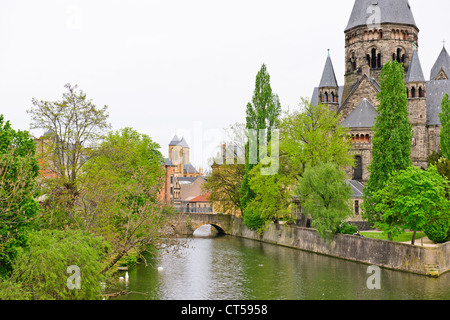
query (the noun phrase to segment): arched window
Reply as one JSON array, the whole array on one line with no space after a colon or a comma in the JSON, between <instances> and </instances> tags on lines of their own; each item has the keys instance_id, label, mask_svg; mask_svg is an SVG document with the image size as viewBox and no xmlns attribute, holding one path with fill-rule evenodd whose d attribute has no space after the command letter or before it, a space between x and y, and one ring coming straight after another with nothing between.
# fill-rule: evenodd
<instances>
[{"instance_id":1,"label":"arched window","mask_svg":"<svg viewBox=\"0 0 450 320\"><path fill-rule=\"evenodd\" d=\"M423 90L421 86L419 88L419 97L422 98L424 97Z\"/></svg>"},{"instance_id":2,"label":"arched window","mask_svg":"<svg viewBox=\"0 0 450 320\"><path fill-rule=\"evenodd\" d=\"M371 66L372 68L376 68L377 66L377 52L375 48L373 48L371 52L372 53L371 62Z\"/></svg>"},{"instance_id":3,"label":"arched window","mask_svg":"<svg viewBox=\"0 0 450 320\"><path fill-rule=\"evenodd\" d=\"M401 50L399 47L397 50L397 62L400 62L398 63L402 62L401 59L402 55L401 54Z\"/></svg>"},{"instance_id":4,"label":"arched window","mask_svg":"<svg viewBox=\"0 0 450 320\"><path fill-rule=\"evenodd\" d=\"M377 57L377 68L381 68L382 66L381 58L381 54L379 53Z\"/></svg>"},{"instance_id":5,"label":"arched window","mask_svg":"<svg viewBox=\"0 0 450 320\"><path fill-rule=\"evenodd\" d=\"M360 156L356 156L355 159L355 166L354 171L353 180L362 180L363 178L363 168L362 157Z\"/></svg>"},{"instance_id":6,"label":"arched window","mask_svg":"<svg viewBox=\"0 0 450 320\"><path fill-rule=\"evenodd\" d=\"M326 91L324 94L324 102L329 102L328 95L328 94Z\"/></svg>"},{"instance_id":7,"label":"arched window","mask_svg":"<svg viewBox=\"0 0 450 320\"><path fill-rule=\"evenodd\" d=\"M322 95L320 92L319 97L319 103L322 103L323 101Z\"/></svg>"},{"instance_id":8,"label":"arched window","mask_svg":"<svg viewBox=\"0 0 450 320\"><path fill-rule=\"evenodd\" d=\"M406 87L407 97L410 98L409 89L407 88Z\"/></svg>"},{"instance_id":9,"label":"arched window","mask_svg":"<svg viewBox=\"0 0 450 320\"><path fill-rule=\"evenodd\" d=\"M370 143L370 136L368 133L365 137L365 141L366 143Z\"/></svg>"},{"instance_id":10,"label":"arched window","mask_svg":"<svg viewBox=\"0 0 450 320\"><path fill-rule=\"evenodd\" d=\"M335 96L334 92L331 92L331 102L333 102L334 104L335 100Z\"/></svg>"},{"instance_id":11,"label":"arched window","mask_svg":"<svg viewBox=\"0 0 450 320\"><path fill-rule=\"evenodd\" d=\"M412 87L411 90L411 98L416 98L416 91L415 87Z\"/></svg>"}]
</instances>

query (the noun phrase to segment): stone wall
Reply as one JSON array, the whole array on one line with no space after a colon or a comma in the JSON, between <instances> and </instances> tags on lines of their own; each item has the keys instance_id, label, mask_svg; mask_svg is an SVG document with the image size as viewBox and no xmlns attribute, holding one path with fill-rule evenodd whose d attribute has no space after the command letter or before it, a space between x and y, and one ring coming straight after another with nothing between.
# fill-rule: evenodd
<instances>
[{"instance_id":1,"label":"stone wall","mask_svg":"<svg viewBox=\"0 0 450 320\"><path fill-rule=\"evenodd\" d=\"M226 234L240 237L293 248L324 255L349 260L396 270L431 276L438 276L450 270L450 243L443 244L435 247L424 247L381 240L365 238L348 235L336 235L332 241L328 242L323 240L315 230L288 225L274 224L269 224L266 231L262 235L245 227L242 219L226 215L215 215L193 214L191 215L180 215L174 223L174 228L178 234L192 234L195 229L204 224L213 224Z\"/></svg>"}]
</instances>

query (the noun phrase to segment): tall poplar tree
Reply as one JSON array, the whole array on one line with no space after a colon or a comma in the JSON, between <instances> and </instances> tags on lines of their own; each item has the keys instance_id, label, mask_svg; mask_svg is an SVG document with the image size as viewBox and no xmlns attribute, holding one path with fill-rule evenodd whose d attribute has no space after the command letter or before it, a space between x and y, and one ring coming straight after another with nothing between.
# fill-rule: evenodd
<instances>
[{"instance_id":1,"label":"tall poplar tree","mask_svg":"<svg viewBox=\"0 0 450 320\"><path fill-rule=\"evenodd\" d=\"M371 224L380 221L382 213L375 210L376 203L374 203L373 194L383 188L388 180L389 176L400 170L404 170L412 165L411 157L411 142L413 135L413 131L409 119L407 94L404 79L404 66L396 61L390 61L384 65L380 77L380 85L381 89L377 96L380 103L377 109L378 115L374 123L373 154L373 159L368 169L370 173L370 177L364 191L364 200L363 205L364 209L363 218L367 219Z\"/></svg>"},{"instance_id":2,"label":"tall poplar tree","mask_svg":"<svg viewBox=\"0 0 450 320\"><path fill-rule=\"evenodd\" d=\"M272 91L270 83L270 76L264 63L256 77L254 94L251 103L248 103L246 111L246 129L252 129L257 131L263 129L269 129L279 126L279 118L281 114L281 106L278 95L275 95ZM246 149L246 162L244 175L240 191L241 195L242 195L241 204L244 209L244 215L246 206L255 198L255 193L251 190L249 172L257 165L254 163L250 163L249 154L249 145L247 142ZM257 133L257 162L259 162L259 147L261 144L259 140L259 136ZM267 138L267 143L270 143L270 130L268 131Z\"/></svg>"},{"instance_id":3,"label":"tall poplar tree","mask_svg":"<svg viewBox=\"0 0 450 320\"><path fill-rule=\"evenodd\" d=\"M440 142L441 150L443 155L446 159L450 159L450 104L449 95L447 92L442 99L441 108L441 112L439 116L442 126L440 134Z\"/></svg>"}]
</instances>

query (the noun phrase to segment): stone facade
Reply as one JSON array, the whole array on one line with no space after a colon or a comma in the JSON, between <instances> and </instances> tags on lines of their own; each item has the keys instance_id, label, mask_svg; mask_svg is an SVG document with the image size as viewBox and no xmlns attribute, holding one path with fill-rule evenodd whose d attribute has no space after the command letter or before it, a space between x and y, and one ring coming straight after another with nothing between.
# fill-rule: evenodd
<instances>
[{"instance_id":1,"label":"stone facade","mask_svg":"<svg viewBox=\"0 0 450 320\"><path fill-rule=\"evenodd\" d=\"M405 84L407 89L409 117L414 133L411 143L411 158L414 165L427 168L427 158L434 151L439 151L439 134L441 125L438 116L443 94L450 91L450 57L444 48L432 70L430 81L426 81L423 75L418 53L419 45L419 29L415 23L409 3L402 0L386 0L373 3L366 0L356 0L345 35L345 63L344 86L339 86L336 81L334 86L329 87L332 82L323 80L336 78L329 54L323 73L321 84L313 92L312 104L324 103L339 114L343 123L349 130L354 147L352 152L357 163L356 167L347 169L348 178L365 183L369 178L368 166L372 160L373 116L355 115L355 112L362 112L361 105L364 100L376 109L379 104L377 95L380 90L380 76L383 65L389 61L396 60L403 63L405 71ZM382 13L382 22L376 26L366 24L368 13L368 6L379 6ZM321 85L327 82L327 86Z\"/></svg>"}]
</instances>

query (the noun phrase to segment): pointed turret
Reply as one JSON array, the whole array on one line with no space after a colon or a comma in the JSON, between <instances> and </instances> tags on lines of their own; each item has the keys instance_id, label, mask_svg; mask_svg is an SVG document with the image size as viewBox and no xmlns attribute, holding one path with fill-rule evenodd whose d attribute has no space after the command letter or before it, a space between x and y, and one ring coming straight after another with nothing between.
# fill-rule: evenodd
<instances>
[{"instance_id":1,"label":"pointed turret","mask_svg":"<svg viewBox=\"0 0 450 320\"><path fill-rule=\"evenodd\" d=\"M169 144L169 146L177 146L180 142L180 140L176 134L175 134L174 138L172 140Z\"/></svg>"},{"instance_id":2,"label":"pointed turret","mask_svg":"<svg viewBox=\"0 0 450 320\"><path fill-rule=\"evenodd\" d=\"M444 46L440 54L431 71L431 75L430 80L446 80L450 79L450 57L445 47L446 46Z\"/></svg>"},{"instance_id":3,"label":"pointed turret","mask_svg":"<svg viewBox=\"0 0 450 320\"><path fill-rule=\"evenodd\" d=\"M325 68L324 68L319 88L332 87L338 87L338 85L335 74L333 64L330 57L330 55L328 52L328 56L326 61Z\"/></svg>"},{"instance_id":4,"label":"pointed turret","mask_svg":"<svg viewBox=\"0 0 450 320\"><path fill-rule=\"evenodd\" d=\"M405 80L406 83L416 82L420 82L424 83L426 81L423 72L421 65L421 64L417 50L417 48L414 48L413 54L411 60L411 61Z\"/></svg>"},{"instance_id":5,"label":"pointed turret","mask_svg":"<svg viewBox=\"0 0 450 320\"><path fill-rule=\"evenodd\" d=\"M332 109L337 112L339 104L339 87L337 82L333 65L330 55L328 50L328 56L325 65L320 83L318 89L319 103L329 104Z\"/></svg>"}]
</instances>

